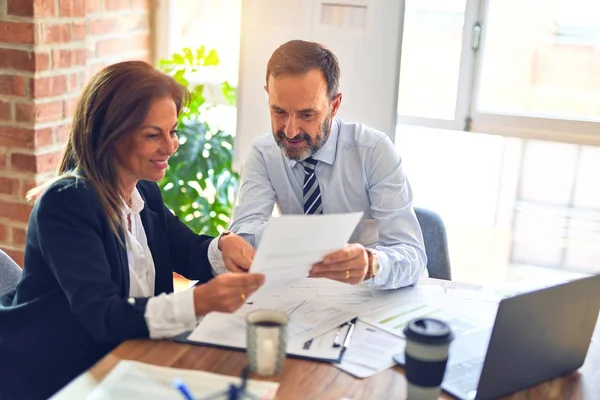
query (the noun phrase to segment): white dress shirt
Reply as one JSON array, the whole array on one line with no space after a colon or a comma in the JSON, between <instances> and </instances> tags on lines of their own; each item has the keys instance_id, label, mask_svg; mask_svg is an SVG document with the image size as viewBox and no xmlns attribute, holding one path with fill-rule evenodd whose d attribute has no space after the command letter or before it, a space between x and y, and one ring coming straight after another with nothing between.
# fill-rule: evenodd
<instances>
[{"instance_id":1,"label":"white dress shirt","mask_svg":"<svg viewBox=\"0 0 600 400\"><path fill-rule=\"evenodd\" d=\"M126 229L126 246L128 263L130 275L130 285L129 296L134 297L149 297L145 312L145 317L151 339L169 338L194 328L202 317L196 317L195 312L193 294L193 288L180 292L168 294L163 293L154 297L155 283L155 268L154 263L140 215L145 204L136 187L131 195L131 208L123 201L123 208L124 222L129 224L130 229ZM218 248L218 237L211 241L208 251L209 260L212 266L214 274L227 272L223 265L221 252Z\"/></svg>"},{"instance_id":2,"label":"white dress shirt","mask_svg":"<svg viewBox=\"0 0 600 400\"><path fill-rule=\"evenodd\" d=\"M333 121L330 135L323 147L311 156L319 162L314 169L320 188L324 214L332 213L363 212L363 218L349 242L359 243L373 250L379 262L380 268L373 281L378 288L387 289L414 284L422 274L426 274L426 257L422 233L412 205L412 191L403 169L399 154L390 139L383 133L361 124L349 124L337 119ZM287 159L269 132L256 140L243 170L242 181L232 219L230 230L243 237L254 246L258 246L262 234L276 204L282 214L304 214L303 199L304 171L302 163Z\"/></svg>"}]
</instances>

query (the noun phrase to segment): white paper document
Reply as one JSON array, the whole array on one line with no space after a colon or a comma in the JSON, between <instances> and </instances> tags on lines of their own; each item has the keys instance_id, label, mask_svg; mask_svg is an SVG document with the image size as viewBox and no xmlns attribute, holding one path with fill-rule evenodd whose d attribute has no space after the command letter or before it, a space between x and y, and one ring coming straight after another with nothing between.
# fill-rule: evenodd
<instances>
[{"instance_id":1,"label":"white paper document","mask_svg":"<svg viewBox=\"0 0 600 400\"><path fill-rule=\"evenodd\" d=\"M369 308L363 308L359 316L361 320L400 337L404 337L403 330L411 319L428 317L443 320L449 324L454 334L458 336L474 330L480 327L479 321L466 315L456 312L444 304L448 299L442 290L439 295L432 294L428 286L414 287L379 293L378 297L365 305Z\"/></svg>"},{"instance_id":2,"label":"white paper document","mask_svg":"<svg viewBox=\"0 0 600 400\"><path fill-rule=\"evenodd\" d=\"M173 387L173 380L182 379L188 387L194 397L198 398L217 394L225 391L231 383L240 385L240 378L201 371L163 367L134 361L122 360L94 390L87 396L87 400L132 399L159 400L168 399L181 399L182 395ZM260 399L274 399L279 386L276 382L257 381L249 379L247 383L247 391ZM214 397L214 399L228 399L226 393L221 397Z\"/></svg>"},{"instance_id":3,"label":"white paper document","mask_svg":"<svg viewBox=\"0 0 600 400\"><path fill-rule=\"evenodd\" d=\"M403 352L405 348L405 339L396 336L365 323L359 320L356 324L351 343L344 355L343 360L337 367L359 378L366 378L393 366L395 363L392 357L396 354Z\"/></svg>"},{"instance_id":4,"label":"white paper document","mask_svg":"<svg viewBox=\"0 0 600 400\"><path fill-rule=\"evenodd\" d=\"M331 305L318 303L305 300L287 300L276 296L267 301L246 304L236 312L232 314L213 312L208 314L188 337L189 341L243 349L246 345L246 324L245 317L248 312L259 309L275 309L286 312L290 318L287 329L288 335L288 354L309 356L307 349L297 352L293 350L302 349L305 342L327 333L355 317L356 315ZM319 354L316 347L309 352L316 358L327 358L323 354Z\"/></svg>"},{"instance_id":5,"label":"white paper document","mask_svg":"<svg viewBox=\"0 0 600 400\"><path fill-rule=\"evenodd\" d=\"M250 271L265 274L265 284L249 298L253 300L261 298L267 298L282 291L301 280L307 277L312 265L322 260L325 255L345 247L362 216L362 212L356 213L312 215L286 215L271 219L265 229L251 266Z\"/></svg>"}]
</instances>

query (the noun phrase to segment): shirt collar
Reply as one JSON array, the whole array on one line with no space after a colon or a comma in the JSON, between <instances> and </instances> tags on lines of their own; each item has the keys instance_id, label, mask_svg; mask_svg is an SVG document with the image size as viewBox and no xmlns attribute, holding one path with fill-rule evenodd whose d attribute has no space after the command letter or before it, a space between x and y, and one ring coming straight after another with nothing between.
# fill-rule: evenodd
<instances>
[{"instance_id":1,"label":"shirt collar","mask_svg":"<svg viewBox=\"0 0 600 400\"><path fill-rule=\"evenodd\" d=\"M124 212L126 216L132 214L139 214L145 206L145 203L138 190L137 187L134 187L134 191L132 192L131 199L131 207L122 199L123 207Z\"/></svg>"},{"instance_id":2,"label":"shirt collar","mask_svg":"<svg viewBox=\"0 0 600 400\"><path fill-rule=\"evenodd\" d=\"M313 159L332 165L334 164L337 150L337 144L340 131L341 127L341 123L335 118L332 123L330 135L324 145L316 152L312 156ZM287 159L288 164L292 169L299 161L291 160Z\"/></svg>"}]
</instances>

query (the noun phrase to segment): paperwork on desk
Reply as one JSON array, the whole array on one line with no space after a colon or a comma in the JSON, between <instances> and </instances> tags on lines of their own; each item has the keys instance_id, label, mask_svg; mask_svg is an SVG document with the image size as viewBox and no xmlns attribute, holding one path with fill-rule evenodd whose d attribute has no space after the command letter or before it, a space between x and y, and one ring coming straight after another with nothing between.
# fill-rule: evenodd
<instances>
[{"instance_id":1,"label":"paperwork on desk","mask_svg":"<svg viewBox=\"0 0 600 400\"><path fill-rule=\"evenodd\" d=\"M342 362L335 365L339 368L358 378L366 378L391 367L395 364L393 359L393 355L404 351L405 345L405 340L389 333L376 328L359 320L356 324L351 345L345 352Z\"/></svg>"},{"instance_id":2,"label":"paperwork on desk","mask_svg":"<svg viewBox=\"0 0 600 400\"><path fill-rule=\"evenodd\" d=\"M250 297L251 301L267 298L282 291L301 280L307 277L312 265L320 261L327 254L345 247L362 216L362 212L357 213L310 215L287 215L270 219L263 233L251 267L250 271L264 274L266 279L264 285Z\"/></svg>"},{"instance_id":3,"label":"paperwork on desk","mask_svg":"<svg viewBox=\"0 0 600 400\"><path fill-rule=\"evenodd\" d=\"M288 313L289 321L287 329L288 335L288 343L287 354L314 359L329 360L339 360L342 348L331 348L335 332L331 338L328 348L325 343L328 337L322 338L306 348L305 343L326 334L332 335L331 331L355 317L356 315L332 305L304 300L275 296L268 300L256 301L251 304L246 304L233 314L215 312L209 313L187 338L187 341L240 349L246 349L246 324L245 317L251 311L259 309L275 309ZM323 350L327 347L327 351Z\"/></svg>"},{"instance_id":4,"label":"paperwork on desk","mask_svg":"<svg viewBox=\"0 0 600 400\"><path fill-rule=\"evenodd\" d=\"M166 399L179 399L183 396L171 385L175 379L182 379L188 387L195 398L199 398L214 395L225 391L231 383L240 385L240 378L201 371L164 367L133 361L121 360L118 364L100 384L87 396L87 400L132 399L159 400ZM274 399L279 386L276 382L259 381L250 379L247 382L247 390L258 398L263 399ZM228 397L210 397L216 399Z\"/></svg>"}]
</instances>

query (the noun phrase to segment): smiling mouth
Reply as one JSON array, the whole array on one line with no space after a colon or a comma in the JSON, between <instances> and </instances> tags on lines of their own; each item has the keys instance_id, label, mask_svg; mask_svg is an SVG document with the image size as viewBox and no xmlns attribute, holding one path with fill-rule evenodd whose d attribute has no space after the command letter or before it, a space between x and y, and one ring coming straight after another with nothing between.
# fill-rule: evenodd
<instances>
[{"instance_id":1,"label":"smiling mouth","mask_svg":"<svg viewBox=\"0 0 600 400\"><path fill-rule=\"evenodd\" d=\"M152 162L154 164L161 166L166 166L168 160L150 160L150 162Z\"/></svg>"}]
</instances>

